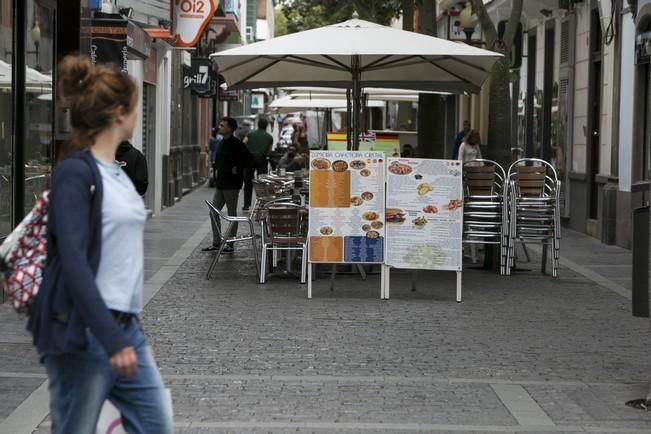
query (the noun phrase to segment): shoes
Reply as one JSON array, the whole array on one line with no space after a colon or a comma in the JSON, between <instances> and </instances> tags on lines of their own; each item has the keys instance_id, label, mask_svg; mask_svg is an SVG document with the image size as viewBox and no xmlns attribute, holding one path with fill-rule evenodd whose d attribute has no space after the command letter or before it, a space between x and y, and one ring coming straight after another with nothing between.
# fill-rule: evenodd
<instances>
[{"instance_id":1,"label":"shoes","mask_svg":"<svg viewBox=\"0 0 651 434\"><path fill-rule=\"evenodd\" d=\"M244 211L249 211L250 209L250 207L249 206L245 206L241 209Z\"/></svg>"},{"instance_id":2,"label":"shoes","mask_svg":"<svg viewBox=\"0 0 651 434\"><path fill-rule=\"evenodd\" d=\"M233 253L234 251L234 247L231 245L227 245L229 244L225 245L222 251L222 253Z\"/></svg>"},{"instance_id":3,"label":"shoes","mask_svg":"<svg viewBox=\"0 0 651 434\"><path fill-rule=\"evenodd\" d=\"M206 252L218 251L220 246L218 245L214 245L204 248L202 248L201 251Z\"/></svg>"}]
</instances>

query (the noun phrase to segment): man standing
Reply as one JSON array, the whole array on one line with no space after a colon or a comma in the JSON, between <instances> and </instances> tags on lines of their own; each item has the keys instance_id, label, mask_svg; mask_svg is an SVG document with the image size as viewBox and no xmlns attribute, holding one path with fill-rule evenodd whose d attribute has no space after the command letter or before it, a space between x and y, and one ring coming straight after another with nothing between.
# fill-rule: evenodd
<instances>
[{"instance_id":1,"label":"man standing","mask_svg":"<svg viewBox=\"0 0 651 434\"><path fill-rule=\"evenodd\" d=\"M453 151L451 159L456 160L458 159L459 149L465 137L471 130L470 126L470 122L468 120L464 120L462 125L462 129L456 134L454 144Z\"/></svg>"},{"instance_id":2,"label":"man standing","mask_svg":"<svg viewBox=\"0 0 651 434\"><path fill-rule=\"evenodd\" d=\"M253 164L245 170L244 187L244 203L243 210L249 210L252 201L253 179L260 174L266 174L268 170L268 160L273 143L273 137L265 131L269 122L264 118L258 119L258 129L249 132L245 140L246 145L248 149L253 156Z\"/></svg>"},{"instance_id":3,"label":"man standing","mask_svg":"<svg viewBox=\"0 0 651 434\"><path fill-rule=\"evenodd\" d=\"M212 175L211 179L210 186L215 186L217 169L216 164L216 156L219 148L223 139L223 138L216 127L212 129L212 133L209 142L210 159L212 171Z\"/></svg>"},{"instance_id":4,"label":"man standing","mask_svg":"<svg viewBox=\"0 0 651 434\"><path fill-rule=\"evenodd\" d=\"M251 154L243 143L232 135L237 128L237 123L235 119L228 117L223 117L219 124L219 133L224 137L216 155L216 162L217 174L216 189L213 199L213 205L220 210L226 205L228 216L237 216L237 205L239 193L243 182L244 170L251 165L253 158ZM220 219L211 214L213 241L212 246L202 249L204 251L214 251L219 249L221 225ZM233 237L237 232L237 223L233 223L230 234L225 234L226 237ZM233 244L224 246L222 253L233 253Z\"/></svg>"},{"instance_id":5,"label":"man standing","mask_svg":"<svg viewBox=\"0 0 651 434\"><path fill-rule=\"evenodd\" d=\"M121 142L116 151L116 160L131 180L140 196L142 196L146 193L148 185L148 169L146 160L143 154L137 149L127 140Z\"/></svg>"}]
</instances>

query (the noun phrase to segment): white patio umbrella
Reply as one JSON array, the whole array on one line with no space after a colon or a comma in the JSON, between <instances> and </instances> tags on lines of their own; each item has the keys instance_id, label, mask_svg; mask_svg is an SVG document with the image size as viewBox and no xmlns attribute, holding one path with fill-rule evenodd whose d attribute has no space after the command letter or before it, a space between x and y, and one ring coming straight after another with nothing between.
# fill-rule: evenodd
<instances>
[{"instance_id":1,"label":"white patio umbrella","mask_svg":"<svg viewBox=\"0 0 651 434\"><path fill-rule=\"evenodd\" d=\"M361 20L354 14L352 19L341 23L279 37L212 54L220 72L231 88L279 87L284 86L314 86L351 88L354 106L352 132L354 148L358 145L360 98L360 87L383 87L450 92L478 92L500 54L474 47L429 36L392 28Z\"/></svg>"},{"instance_id":2,"label":"white patio umbrella","mask_svg":"<svg viewBox=\"0 0 651 434\"><path fill-rule=\"evenodd\" d=\"M278 98L273 101L268 106L273 109L277 109L281 112L292 112L306 110L321 110L347 108L348 103L345 94L337 98L324 98L296 97L290 95ZM367 107L382 107L385 105L380 101L373 101L369 100L367 103Z\"/></svg>"}]
</instances>

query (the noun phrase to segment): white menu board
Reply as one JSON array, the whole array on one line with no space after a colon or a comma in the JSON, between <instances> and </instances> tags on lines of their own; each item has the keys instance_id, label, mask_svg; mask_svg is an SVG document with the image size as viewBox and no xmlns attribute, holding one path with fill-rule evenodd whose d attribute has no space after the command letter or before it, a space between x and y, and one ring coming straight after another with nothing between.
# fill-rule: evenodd
<instances>
[{"instance_id":1,"label":"white menu board","mask_svg":"<svg viewBox=\"0 0 651 434\"><path fill-rule=\"evenodd\" d=\"M463 194L461 161L447 160L388 158L387 163L387 199L385 208L387 265L397 268L462 271Z\"/></svg>"},{"instance_id":2,"label":"white menu board","mask_svg":"<svg viewBox=\"0 0 651 434\"><path fill-rule=\"evenodd\" d=\"M385 192L385 156L384 152L362 151L311 151L310 156L310 187L309 210L309 261L329 263L383 263L385 231L384 214Z\"/></svg>"}]
</instances>

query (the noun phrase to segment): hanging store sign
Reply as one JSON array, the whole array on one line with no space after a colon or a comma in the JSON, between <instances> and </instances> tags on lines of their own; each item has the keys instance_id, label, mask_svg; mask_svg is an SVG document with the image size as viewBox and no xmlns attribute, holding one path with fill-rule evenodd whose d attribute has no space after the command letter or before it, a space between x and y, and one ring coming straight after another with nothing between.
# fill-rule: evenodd
<instances>
[{"instance_id":1,"label":"hanging store sign","mask_svg":"<svg viewBox=\"0 0 651 434\"><path fill-rule=\"evenodd\" d=\"M193 58L190 67L183 67L183 88L199 93L206 93L210 91L212 78L212 65L209 59L199 59Z\"/></svg>"},{"instance_id":2,"label":"hanging store sign","mask_svg":"<svg viewBox=\"0 0 651 434\"><path fill-rule=\"evenodd\" d=\"M175 45L178 47L194 47L201 35L203 30L213 17L217 0L174 0L174 32L176 36L176 41Z\"/></svg>"},{"instance_id":3,"label":"hanging store sign","mask_svg":"<svg viewBox=\"0 0 651 434\"><path fill-rule=\"evenodd\" d=\"M127 20L119 19L93 19L89 28L82 28L80 34L90 38L90 49L89 56L93 64L113 64L118 66L123 72L127 72L127 68L128 48L127 44L128 24Z\"/></svg>"}]
</instances>

